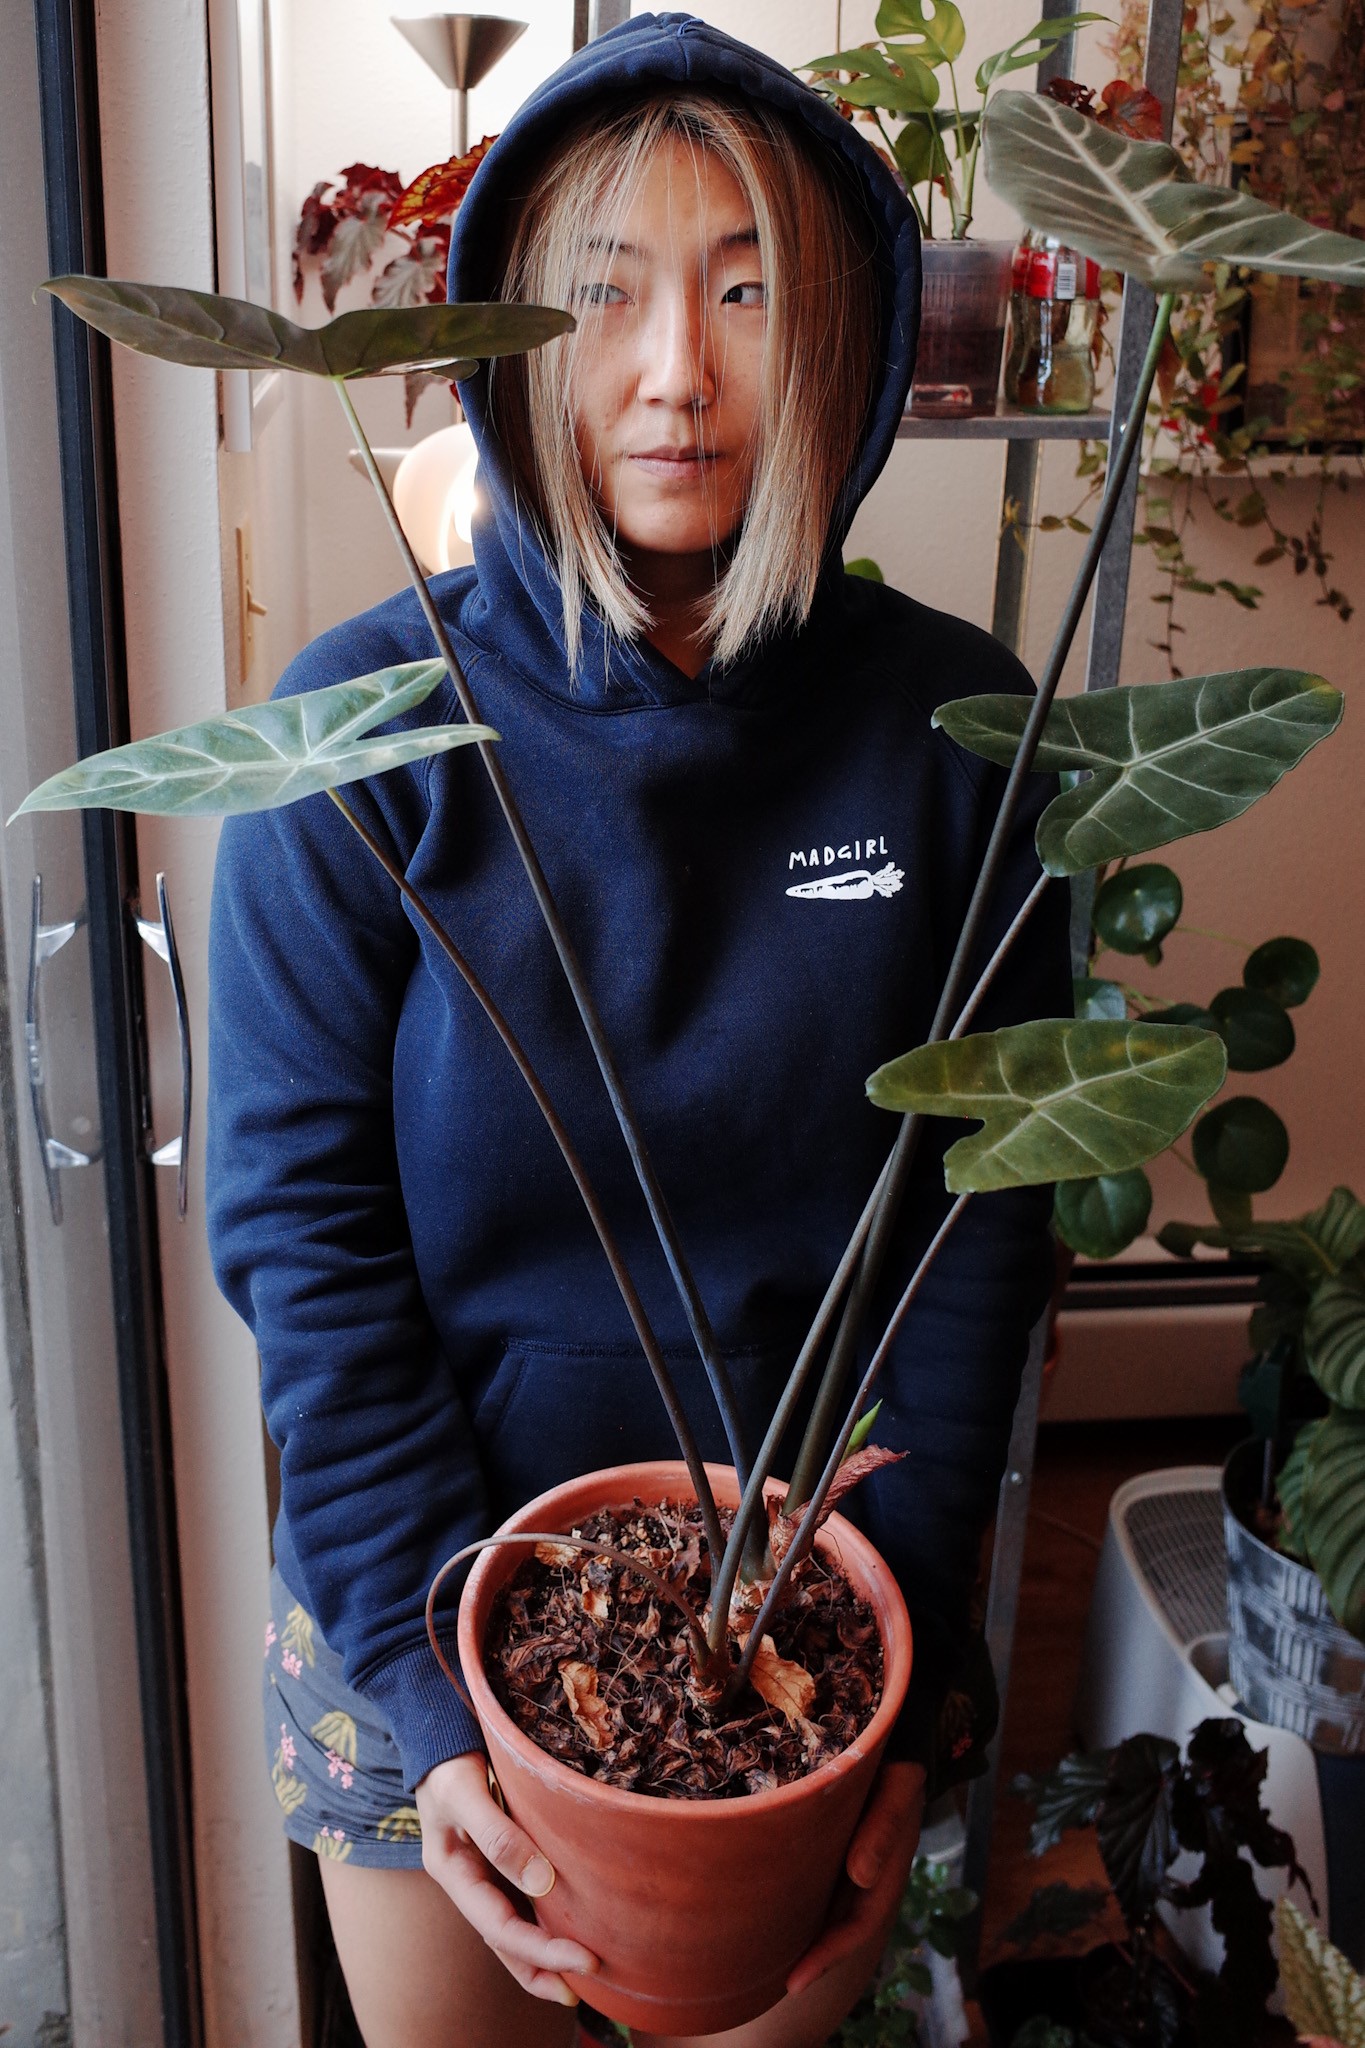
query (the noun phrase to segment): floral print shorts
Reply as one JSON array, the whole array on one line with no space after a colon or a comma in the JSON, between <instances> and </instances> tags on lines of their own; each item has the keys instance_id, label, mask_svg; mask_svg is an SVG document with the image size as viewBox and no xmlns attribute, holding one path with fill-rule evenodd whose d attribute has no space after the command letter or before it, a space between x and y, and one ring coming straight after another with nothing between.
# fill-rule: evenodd
<instances>
[{"instance_id":1,"label":"floral print shorts","mask_svg":"<svg viewBox=\"0 0 1365 2048\"><path fill-rule=\"evenodd\" d=\"M271 1617L265 1629L264 1703L266 1746L272 1783L289 1837L323 1857L367 1867L421 1868L421 1832L418 1811L404 1788L399 1752L388 1727L375 1708L343 1681L341 1659L326 1643L316 1623L290 1593L276 1569L271 1576Z\"/></svg>"}]
</instances>

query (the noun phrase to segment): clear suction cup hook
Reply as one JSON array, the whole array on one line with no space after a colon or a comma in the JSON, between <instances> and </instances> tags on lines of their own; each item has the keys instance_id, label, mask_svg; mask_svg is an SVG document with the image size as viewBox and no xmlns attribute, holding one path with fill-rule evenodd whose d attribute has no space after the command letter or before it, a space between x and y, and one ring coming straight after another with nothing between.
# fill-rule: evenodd
<instances>
[{"instance_id":1,"label":"clear suction cup hook","mask_svg":"<svg viewBox=\"0 0 1365 2048\"><path fill-rule=\"evenodd\" d=\"M393 24L455 97L454 154L462 157L468 150L467 96L469 91L480 83L526 30L527 23L490 15L460 14L437 14L415 18L392 17Z\"/></svg>"}]
</instances>

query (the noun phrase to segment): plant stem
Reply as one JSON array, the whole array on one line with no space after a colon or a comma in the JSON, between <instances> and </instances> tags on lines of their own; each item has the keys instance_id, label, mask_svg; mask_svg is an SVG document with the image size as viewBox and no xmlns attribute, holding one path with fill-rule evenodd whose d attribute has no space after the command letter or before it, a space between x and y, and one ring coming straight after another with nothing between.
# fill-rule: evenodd
<instances>
[{"instance_id":1,"label":"plant stem","mask_svg":"<svg viewBox=\"0 0 1365 2048\"><path fill-rule=\"evenodd\" d=\"M720 1568L713 1581L710 1638L714 1648L723 1639L730 1601L746 1544L774 1457L797 1406L811 1368L827 1334L836 1309L861 1252L888 1168L884 1166L808 1333L756 1457L753 1470L736 1514Z\"/></svg>"},{"instance_id":2,"label":"plant stem","mask_svg":"<svg viewBox=\"0 0 1365 2048\"><path fill-rule=\"evenodd\" d=\"M729 1696L734 1698L746 1680L762 1638L796 1568L811 1548L823 1503L846 1452L848 1444L876 1378L891 1349L902 1322L931 1267L971 1197L966 1192L957 1197L920 1260L875 1351L809 1501L792 1542L767 1591L730 1680Z\"/></svg>"},{"instance_id":3,"label":"plant stem","mask_svg":"<svg viewBox=\"0 0 1365 2048\"><path fill-rule=\"evenodd\" d=\"M955 1040L963 1035L1018 934L1050 884L1059 879L1045 872L1035 884L1009 926L948 1035L949 1040Z\"/></svg>"},{"instance_id":4,"label":"plant stem","mask_svg":"<svg viewBox=\"0 0 1365 2048\"><path fill-rule=\"evenodd\" d=\"M1140 449L1147 404L1175 300L1169 292L1159 301L1153 330L1117 454L1106 482L1105 492L1014 759L927 1041L942 1042L960 1007L1016 821L1025 786L1130 468ZM921 1119L910 1114L903 1120L862 1258L789 1487L783 1511L790 1514L808 1498L824 1455L823 1451L889 1246L917 1147Z\"/></svg>"},{"instance_id":5,"label":"plant stem","mask_svg":"<svg viewBox=\"0 0 1365 2048\"><path fill-rule=\"evenodd\" d=\"M527 1056L493 1000L418 891L413 888L398 865L336 789L328 789L328 795L445 952L485 1012L518 1068L558 1145L597 1234L652 1371L694 1485L712 1555L719 1558L725 1550L720 1521L702 1457L648 1318L599 1200L565 1128Z\"/></svg>"},{"instance_id":6,"label":"plant stem","mask_svg":"<svg viewBox=\"0 0 1365 2048\"><path fill-rule=\"evenodd\" d=\"M748 1481L749 1465L744 1435L728 1374L613 1053L591 993L495 749L485 741L477 748L512 836L585 1029L721 1415L734 1464L742 1485ZM370 478L462 708L470 723L482 723L477 705L419 565L401 525L344 380L332 379Z\"/></svg>"},{"instance_id":7,"label":"plant stem","mask_svg":"<svg viewBox=\"0 0 1365 2048\"><path fill-rule=\"evenodd\" d=\"M953 217L953 238L966 239L971 223L971 191L965 169L962 202L957 201L955 180L948 180ZM951 62L947 65L952 93L957 137L959 164L968 165L969 161L962 121L960 104L954 66Z\"/></svg>"}]
</instances>

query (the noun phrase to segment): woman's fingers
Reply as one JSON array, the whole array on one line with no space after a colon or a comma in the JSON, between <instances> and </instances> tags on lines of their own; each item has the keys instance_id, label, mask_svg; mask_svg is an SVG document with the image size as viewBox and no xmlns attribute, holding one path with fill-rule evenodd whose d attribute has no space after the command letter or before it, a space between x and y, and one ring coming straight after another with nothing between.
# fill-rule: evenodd
<instances>
[{"instance_id":1,"label":"woman's fingers","mask_svg":"<svg viewBox=\"0 0 1365 2048\"><path fill-rule=\"evenodd\" d=\"M444 1868L428 1867L449 1893L463 1916L498 1954L541 1970L594 1973L598 1967L597 1959L579 1943L549 1934L532 1921L522 1919L506 1894L489 1876L487 1865L471 1846L460 1844L444 1860Z\"/></svg>"},{"instance_id":2,"label":"woman's fingers","mask_svg":"<svg viewBox=\"0 0 1365 2048\"><path fill-rule=\"evenodd\" d=\"M925 1772L922 1766L906 1762L885 1764L857 1827L846 1858L846 1870L853 1883L866 1891L876 1885L888 1861L902 1852L908 1834L917 1841L924 1800Z\"/></svg>"}]
</instances>

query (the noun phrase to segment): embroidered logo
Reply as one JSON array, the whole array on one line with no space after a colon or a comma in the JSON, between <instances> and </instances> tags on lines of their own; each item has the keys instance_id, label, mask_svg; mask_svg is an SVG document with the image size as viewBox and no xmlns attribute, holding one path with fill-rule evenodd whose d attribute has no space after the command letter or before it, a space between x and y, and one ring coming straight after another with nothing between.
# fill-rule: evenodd
<instances>
[{"instance_id":1,"label":"embroidered logo","mask_svg":"<svg viewBox=\"0 0 1365 2048\"><path fill-rule=\"evenodd\" d=\"M788 887L785 893L790 897L807 900L867 900L874 896L891 897L903 887L904 871L889 860L875 871L869 866L854 867ZM820 848L812 848L809 854L794 851L789 858L789 869L829 866L838 861L857 860L887 853L884 837L842 845L837 849L827 845L823 851L823 864Z\"/></svg>"}]
</instances>

